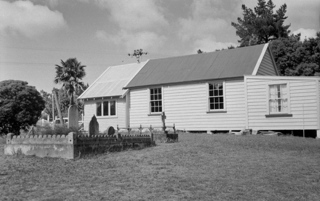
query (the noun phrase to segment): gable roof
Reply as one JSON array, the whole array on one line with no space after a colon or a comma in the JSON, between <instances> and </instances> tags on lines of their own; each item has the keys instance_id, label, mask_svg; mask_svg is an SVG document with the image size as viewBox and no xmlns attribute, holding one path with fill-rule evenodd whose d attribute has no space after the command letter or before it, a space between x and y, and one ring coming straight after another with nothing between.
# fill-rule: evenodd
<instances>
[{"instance_id":1,"label":"gable roof","mask_svg":"<svg viewBox=\"0 0 320 201\"><path fill-rule=\"evenodd\" d=\"M252 75L257 72L257 70L265 53L268 48L268 44L267 44L224 50L214 52L191 55L167 58L149 60L146 64L128 84L125 88L130 88L147 86L176 83L197 81L217 79L239 77L246 75Z\"/></svg>"},{"instance_id":2,"label":"gable roof","mask_svg":"<svg viewBox=\"0 0 320 201\"><path fill-rule=\"evenodd\" d=\"M145 64L147 61L146 62L127 64L126 65L112 66L108 67L91 85L91 86L82 93L78 98L79 99L91 98L104 97L114 97L118 96L123 97L126 93L128 91L122 88L128 84L128 83L137 73Z\"/></svg>"}]
</instances>

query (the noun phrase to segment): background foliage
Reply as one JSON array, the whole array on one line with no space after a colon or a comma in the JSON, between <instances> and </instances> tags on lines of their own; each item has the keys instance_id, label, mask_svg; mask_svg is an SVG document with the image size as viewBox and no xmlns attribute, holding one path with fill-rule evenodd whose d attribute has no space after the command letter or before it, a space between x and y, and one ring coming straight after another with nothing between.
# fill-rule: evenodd
<instances>
[{"instance_id":1,"label":"background foliage","mask_svg":"<svg viewBox=\"0 0 320 201\"><path fill-rule=\"evenodd\" d=\"M25 129L32 125L35 125L41 115L41 113L45 106L45 103L39 92L33 86L29 86L27 82L23 81L13 80L7 80L0 82L0 133L7 133L12 132L19 135L19 129Z\"/></svg>"},{"instance_id":2,"label":"background foliage","mask_svg":"<svg viewBox=\"0 0 320 201\"><path fill-rule=\"evenodd\" d=\"M246 5L242 5L243 14L243 18L238 17L238 23L232 22L231 25L236 28L236 33L240 38L239 42L241 47L267 43L269 42L275 61L281 75L290 76L320 76L320 32L317 33L316 37L312 38L306 38L301 41L300 34L290 35L289 25L284 25L287 18L286 13L287 5L285 4L281 5L279 9L274 11L275 6L272 0L267 1L263 0L258 0L257 6L252 9L247 7Z\"/></svg>"}]
</instances>

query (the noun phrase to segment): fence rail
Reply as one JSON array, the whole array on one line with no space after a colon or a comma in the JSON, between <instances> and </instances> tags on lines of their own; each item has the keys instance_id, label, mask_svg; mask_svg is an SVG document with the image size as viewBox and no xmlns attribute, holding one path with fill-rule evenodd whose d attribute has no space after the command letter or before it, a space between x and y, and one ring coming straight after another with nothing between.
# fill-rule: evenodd
<instances>
[{"instance_id":1,"label":"fence rail","mask_svg":"<svg viewBox=\"0 0 320 201\"><path fill-rule=\"evenodd\" d=\"M150 125L149 127L144 127L141 125L138 127L129 127L131 126L125 127L119 127L117 124L117 133L119 134L121 130L127 130L129 135L131 134L132 130L139 130L139 134L142 135L144 129L148 129L152 136L153 140L153 141L168 142L177 142L178 140L178 135L176 132L175 124L172 125L174 126L154 126ZM156 128L160 128L162 132L163 133L155 133L155 129L158 129ZM173 133L168 133L170 132L166 129L170 129L170 127L173 131Z\"/></svg>"},{"instance_id":2,"label":"fence rail","mask_svg":"<svg viewBox=\"0 0 320 201\"><path fill-rule=\"evenodd\" d=\"M166 134L168 134L168 130L166 129L171 128L173 129L173 134L176 134L176 130L175 125L174 123L173 126L154 126L150 125L149 127L142 127L141 123L139 127L129 127L131 126L125 127L119 127L117 124L117 130L119 134L120 130L126 130L128 131L128 135L130 135L130 132L133 130L139 130L139 133L142 134L142 131L145 129L147 129L151 132L149 133L153 133L153 131L157 128L161 128L162 131Z\"/></svg>"}]
</instances>

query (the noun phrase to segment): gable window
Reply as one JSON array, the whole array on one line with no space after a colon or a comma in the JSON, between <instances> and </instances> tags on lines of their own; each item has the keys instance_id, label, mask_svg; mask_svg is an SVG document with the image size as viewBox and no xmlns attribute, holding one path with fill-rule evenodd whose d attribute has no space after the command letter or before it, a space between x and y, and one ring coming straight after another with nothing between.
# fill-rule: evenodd
<instances>
[{"instance_id":1,"label":"gable window","mask_svg":"<svg viewBox=\"0 0 320 201\"><path fill-rule=\"evenodd\" d=\"M153 113L157 113L162 112L162 89L160 88L154 88L150 89L150 112Z\"/></svg>"},{"instance_id":2,"label":"gable window","mask_svg":"<svg viewBox=\"0 0 320 201\"><path fill-rule=\"evenodd\" d=\"M218 82L220 83L209 83L209 97L208 95L209 100L208 101L209 105L209 109L210 111L221 110L225 110L225 104L224 91L224 87L223 82Z\"/></svg>"},{"instance_id":3,"label":"gable window","mask_svg":"<svg viewBox=\"0 0 320 201\"><path fill-rule=\"evenodd\" d=\"M272 85L269 85L269 110L270 114L284 113L288 113L289 112L288 101L288 95L287 84L276 84Z\"/></svg>"},{"instance_id":4,"label":"gable window","mask_svg":"<svg viewBox=\"0 0 320 201\"><path fill-rule=\"evenodd\" d=\"M101 102L97 102L96 105L96 116L116 116L116 101L105 101Z\"/></svg>"}]
</instances>

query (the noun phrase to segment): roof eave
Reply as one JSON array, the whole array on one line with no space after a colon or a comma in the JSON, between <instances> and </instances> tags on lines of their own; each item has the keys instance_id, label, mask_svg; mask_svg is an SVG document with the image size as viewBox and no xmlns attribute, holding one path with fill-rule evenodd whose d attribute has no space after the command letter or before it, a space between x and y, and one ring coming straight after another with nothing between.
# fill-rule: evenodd
<instances>
[{"instance_id":1,"label":"roof eave","mask_svg":"<svg viewBox=\"0 0 320 201\"><path fill-rule=\"evenodd\" d=\"M163 83L155 84L151 84L135 86L127 86L122 89L131 89L142 88L158 86L169 85L177 85L187 83L185 84L200 82L206 82L218 80L231 80L238 79L242 79L247 75L242 75L240 76L229 77L219 78L213 78L209 79L195 80L187 81L173 82Z\"/></svg>"}]
</instances>

